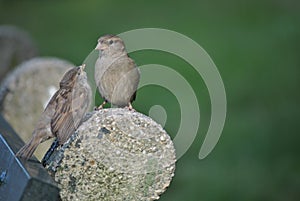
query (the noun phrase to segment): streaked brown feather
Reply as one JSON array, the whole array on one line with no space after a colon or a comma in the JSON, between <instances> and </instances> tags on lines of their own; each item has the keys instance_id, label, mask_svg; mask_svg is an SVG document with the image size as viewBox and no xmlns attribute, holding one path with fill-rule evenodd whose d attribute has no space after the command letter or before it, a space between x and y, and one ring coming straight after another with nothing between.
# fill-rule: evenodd
<instances>
[{"instance_id":1,"label":"streaked brown feather","mask_svg":"<svg viewBox=\"0 0 300 201\"><path fill-rule=\"evenodd\" d=\"M89 101L88 93L86 93L84 88L80 88L75 91L71 91L65 90L65 93L62 93L57 99L57 105L56 112L51 122L51 127L52 131L57 138L60 144L65 143L78 127L81 122L81 120L87 110L89 106Z\"/></svg>"}]
</instances>

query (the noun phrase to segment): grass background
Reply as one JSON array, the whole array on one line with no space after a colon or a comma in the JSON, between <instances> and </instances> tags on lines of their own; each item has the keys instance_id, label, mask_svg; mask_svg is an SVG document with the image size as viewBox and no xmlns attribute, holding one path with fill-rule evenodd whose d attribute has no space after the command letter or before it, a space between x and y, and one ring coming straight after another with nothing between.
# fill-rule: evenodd
<instances>
[{"instance_id":1,"label":"grass background","mask_svg":"<svg viewBox=\"0 0 300 201\"><path fill-rule=\"evenodd\" d=\"M178 162L175 176L168 190L162 195L161 200L167 201L186 200L192 201L205 200L298 200L300 196L300 164L299 108L300 60L300 3L295 0L264 0L192 1L188 0L178 2L169 0L163 1L99 1L93 0L83 1L75 0L31 1L1 0L0 5L0 24L12 24L27 30L34 39L42 56L55 56L66 59L79 65L93 49L99 36L109 33L117 34L129 30L148 27L169 29L186 35L201 45L209 54L216 64L225 84L228 103L228 110L225 128L217 145L211 154L203 160L198 160L198 153L210 121L210 102L207 89L201 77L196 75L193 69L181 59L173 55L157 51L142 51L129 54L139 65L154 63L170 66L184 76L193 87L198 99L201 112L201 120L199 132L194 142L188 151ZM134 104L136 109L146 114L151 106L159 104L164 107L168 115L166 129L174 139L180 121L179 104L171 92L159 87L149 86L141 89Z\"/></svg>"}]
</instances>

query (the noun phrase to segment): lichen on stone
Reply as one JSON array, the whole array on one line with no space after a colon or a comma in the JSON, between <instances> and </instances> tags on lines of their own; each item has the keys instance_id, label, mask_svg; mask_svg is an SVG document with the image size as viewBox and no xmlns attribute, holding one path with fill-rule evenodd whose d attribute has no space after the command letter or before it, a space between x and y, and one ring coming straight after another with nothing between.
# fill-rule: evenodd
<instances>
[{"instance_id":1,"label":"lichen on stone","mask_svg":"<svg viewBox=\"0 0 300 201\"><path fill-rule=\"evenodd\" d=\"M176 157L174 147L170 137L162 127L150 118L140 113L131 111L124 109L115 108L113 109L105 109L93 112L89 114L89 118L80 126L69 142L63 146L63 159L59 162L59 166L55 168L55 180L58 182L61 189L61 196L62 200L154 200L159 199L159 195L163 193L169 185L174 174ZM53 163L48 168L53 170Z\"/></svg>"}]
</instances>

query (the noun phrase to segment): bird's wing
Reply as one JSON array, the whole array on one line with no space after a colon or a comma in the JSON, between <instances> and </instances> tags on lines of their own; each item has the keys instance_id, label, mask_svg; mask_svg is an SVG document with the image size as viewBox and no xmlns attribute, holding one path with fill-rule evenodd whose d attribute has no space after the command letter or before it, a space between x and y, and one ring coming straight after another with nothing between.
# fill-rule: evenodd
<instances>
[{"instance_id":1,"label":"bird's wing","mask_svg":"<svg viewBox=\"0 0 300 201\"><path fill-rule=\"evenodd\" d=\"M57 102L56 106L55 113L51 121L51 129L54 134L57 138L59 142L59 144L63 144L70 135L75 131L75 127L73 122L72 107L71 103L72 99L72 91L70 90L62 89L60 95L57 97L56 102Z\"/></svg>"},{"instance_id":2,"label":"bird's wing","mask_svg":"<svg viewBox=\"0 0 300 201\"><path fill-rule=\"evenodd\" d=\"M138 84L140 79L140 71L135 62L129 57L128 58L129 66L133 66L132 67L133 72L130 72L136 75L135 76L131 76L131 81L132 83L136 88L130 99L130 102L132 102L136 99L137 89Z\"/></svg>"},{"instance_id":3,"label":"bird's wing","mask_svg":"<svg viewBox=\"0 0 300 201\"><path fill-rule=\"evenodd\" d=\"M56 136L60 144L65 143L78 127L81 122L81 120L86 112L89 106L87 99L87 93L85 93L84 89L79 89L74 92L70 91L67 91L57 98L57 102L58 101L55 114L51 122L51 127L52 131Z\"/></svg>"}]
</instances>

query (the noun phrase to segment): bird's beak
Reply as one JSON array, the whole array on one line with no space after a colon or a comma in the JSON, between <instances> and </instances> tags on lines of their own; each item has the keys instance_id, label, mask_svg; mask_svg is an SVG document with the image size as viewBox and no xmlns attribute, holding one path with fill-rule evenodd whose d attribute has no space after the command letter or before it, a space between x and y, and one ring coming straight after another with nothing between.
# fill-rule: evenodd
<instances>
[{"instance_id":1,"label":"bird's beak","mask_svg":"<svg viewBox=\"0 0 300 201\"><path fill-rule=\"evenodd\" d=\"M95 50L100 50L101 44L99 42L95 48Z\"/></svg>"},{"instance_id":2,"label":"bird's beak","mask_svg":"<svg viewBox=\"0 0 300 201\"><path fill-rule=\"evenodd\" d=\"M86 64L82 64L81 67L81 71L85 71L84 70L86 66Z\"/></svg>"},{"instance_id":3,"label":"bird's beak","mask_svg":"<svg viewBox=\"0 0 300 201\"><path fill-rule=\"evenodd\" d=\"M107 48L108 46L99 42L96 47L95 50L103 50Z\"/></svg>"}]
</instances>

